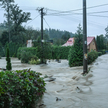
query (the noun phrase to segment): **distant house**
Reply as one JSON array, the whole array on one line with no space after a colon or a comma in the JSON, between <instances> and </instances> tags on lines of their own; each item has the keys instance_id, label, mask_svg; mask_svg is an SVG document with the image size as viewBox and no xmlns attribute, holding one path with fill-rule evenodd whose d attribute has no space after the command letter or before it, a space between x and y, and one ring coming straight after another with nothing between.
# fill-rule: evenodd
<instances>
[{"instance_id":1,"label":"distant house","mask_svg":"<svg viewBox=\"0 0 108 108\"><path fill-rule=\"evenodd\" d=\"M32 47L33 45L32 40L27 40L27 47Z\"/></svg>"},{"instance_id":2,"label":"distant house","mask_svg":"<svg viewBox=\"0 0 108 108\"><path fill-rule=\"evenodd\" d=\"M27 47L33 47L33 42L37 42L37 40L27 40ZM51 44L52 45L53 44L53 40L42 40L42 42L46 42Z\"/></svg>"},{"instance_id":3,"label":"distant house","mask_svg":"<svg viewBox=\"0 0 108 108\"><path fill-rule=\"evenodd\" d=\"M93 50L97 51L96 40L95 42L95 37L87 37L87 49L89 53L92 49ZM61 46L72 46L74 43L74 38L69 38L67 42L63 45Z\"/></svg>"}]
</instances>

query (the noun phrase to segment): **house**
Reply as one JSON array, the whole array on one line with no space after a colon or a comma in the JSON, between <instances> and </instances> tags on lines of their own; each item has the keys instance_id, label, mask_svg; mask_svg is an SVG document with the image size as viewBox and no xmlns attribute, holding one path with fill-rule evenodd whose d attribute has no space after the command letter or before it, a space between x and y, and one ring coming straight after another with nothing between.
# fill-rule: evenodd
<instances>
[{"instance_id":1,"label":"house","mask_svg":"<svg viewBox=\"0 0 108 108\"><path fill-rule=\"evenodd\" d=\"M27 40L27 47L32 47L33 45L32 40Z\"/></svg>"},{"instance_id":2,"label":"house","mask_svg":"<svg viewBox=\"0 0 108 108\"><path fill-rule=\"evenodd\" d=\"M37 42L37 40L27 40L27 47L33 47L33 42ZM42 40L42 42L46 42L51 44L52 45L53 44L53 40ZM40 40L40 42L41 42L41 41Z\"/></svg>"},{"instance_id":3,"label":"house","mask_svg":"<svg viewBox=\"0 0 108 108\"><path fill-rule=\"evenodd\" d=\"M92 49L93 50L97 51L96 40L95 42L95 37L87 37L87 49L89 53ZM69 38L67 42L63 45L61 46L72 46L74 43L74 38Z\"/></svg>"}]
</instances>

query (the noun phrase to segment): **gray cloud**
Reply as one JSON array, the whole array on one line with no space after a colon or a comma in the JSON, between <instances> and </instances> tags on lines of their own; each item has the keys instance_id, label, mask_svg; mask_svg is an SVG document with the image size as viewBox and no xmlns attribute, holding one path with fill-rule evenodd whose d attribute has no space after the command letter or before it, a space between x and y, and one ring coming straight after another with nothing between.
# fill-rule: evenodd
<instances>
[{"instance_id":1,"label":"gray cloud","mask_svg":"<svg viewBox=\"0 0 108 108\"><path fill-rule=\"evenodd\" d=\"M35 10L37 7L43 7L55 10L59 10L62 11L78 9L82 8L83 2L83 0L15 0L15 3L17 3L23 11L32 13L31 14L31 18L35 18L39 13ZM82 15L76 15L72 14L74 15L64 16L46 16L44 17L46 20L48 24L48 26L44 21L44 28L49 28L49 25L52 28L56 29L65 30L72 32L76 32L77 27L80 22L82 26ZM87 16L87 30L88 36L94 36L102 34L105 34L105 30L104 30L108 23L108 16L107 18L105 17ZM89 7L103 4L107 4L108 2L107 0L87 0L87 7ZM87 9L87 13L101 11L107 11L108 9L108 5L106 6L104 6L91 9ZM25 25L34 27L35 28L40 28L40 17L38 17L29 24L27 25L26 23ZM0 16L1 18L0 23L2 23L4 19L3 15L3 11L0 10ZM107 16L107 13L102 13L100 14L92 14L94 15ZM82 9L81 11L78 11L78 13L82 13ZM49 12L48 10L47 12Z\"/></svg>"}]
</instances>

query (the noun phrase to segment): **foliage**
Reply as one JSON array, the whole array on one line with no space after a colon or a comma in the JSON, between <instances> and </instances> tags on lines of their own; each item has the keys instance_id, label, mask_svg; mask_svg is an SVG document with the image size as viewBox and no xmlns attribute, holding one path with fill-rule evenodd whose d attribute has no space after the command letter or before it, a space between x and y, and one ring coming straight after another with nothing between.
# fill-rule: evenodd
<instances>
[{"instance_id":1,"label":"foliage","mask_svg":"<svg viewBox=\"0 0 108 108\"><path fill-rule=\"evenodd\" d=\"M9 53L9 47L7 45L6 57L7 64L6 67L7 70L11 70L12 69L10 56Z\"/></svg>"},{"instance_id":2,"label":"foliage","mask_svg":"<svg viewBox=\"0 0 108 108\"><path fill-rule=\"evenodd\" d=\"M26 69L26 70L7 71L1 71L0 74L0 108L33 108L33 107L38 101L42 96L45 91L45 83L43 79L43 78L40 77L41 74L34 71L31 71Z\"/></svg>"},{"instance_id":3,"label":"foliage","mask_svg":"<svg viewBox=\"0 0 108 108\"><path fill-rule=\"evenodd\" d=\"M63 59L68 59L69 51L71 47L70 46L64 47L66 46L53 46L52 49L52 59L58 59L56 58Z\"/></svg>"},{"instance_id":4,"label":"foliage","mask_svg":"<svg viewBox=\"0 0 108 108\"><path fill-rule=\"evenodd\" d=\"M36 30L31 27L25 27L25 30L26 40L37 40L38 38L41 34L40 30Z\"/></svg>"},{"instance_id":5,"label":"foliage","mask_svg":"<svg viewBox=\"0 0 108 108\"><path fill-rule=\"evenodd\" d=\"M92 51L88 53L88 64L91 64L96 58L97 60L98 54L99 53L93 50Z\"/></svg>"},{"instance_id":6,"label":"foliage","mask_svg":"<svg viewBox=\"0 0 108 108\"><path fill-rule=\"evenodd\" d=\"M3 32L0 38L0 41L3 46L5 46L8 41L9 43L9 35L7 31L3 31Z\"/></svg>"},{"instance_id":7,"label":"foliage","mask_svg":"<svg viewBox=\"0 0 108 108\"><path fill-rule=\"evenodd\" d=\"M18 51L17 52L17 56L19 60L20 58L21 60L22 56L21 57L22 53L26 52L25 53L27 52L33 54L31 55L36 55L37 57L37 48L33 47L28 48L26 47L19 47ZM29 55L28 54L28 56L29 56Z\"/></svg>"},{"instance_id":8,"label":"foliage","mask_svg":"<svg viewBox=\"0 0 108 108\"><path fill-rule=\"evenodd\" d=\"M56 45L62 45L67 41L69 37L73 37L75 35L73 33L66 31L61 31L57 29L58 30L54 29L46 29L44 30L47 35L49 35L49 39L53 39L53 44Z\"/></svg>"},{"instance_id":9,"label":"foliage","mask_svg":"<svg viewBox=\"0 0 108 108\"><path fill-rule=\"evenodd\" d=\"M40 61L36 55L33 55L30 61L28 62L31 64L40 64Z\"/></svg>"},{"instance_id":10,"label":"foliage","mask_svg":"<svg viewBox=\"0 0 108 108\"><path fill-rule=\"evenodd\" d=\"M54 29L50 29L52 28L48 29L45 29L45 33L48 34L50 39L55 39L53 38L57 39L61 38L65 33L66 36L70 35L70 37L73 37L75 35L72 33L67 31L63 31L56 29L58 30Z\"/></svg>"},{"instance_id":11,"label":"foliage","mask_svg":"<svg viewBox=\"0 0 108 108\"><path fill-rule=\"evenodd\" d=\"M40 64L39 58L38 60L36 60L32 58L31 59L29 62L31 64Z\"/></svg>"},{"instance_id":12,"label":"foliage","mask_svg":"<svg viewBox=\"0 0 108 108\"><path fill-rule=\"evenodd\" d=\"M45 61L47 59L58 59L56 58L63 59L68 59L68 57L69 51L71 47L69 45L68 47L62 46L64 47L58 46L50 46L52 45L45 43L47 44L43 44L45 45L44 48L43 53L44 51L44 57ZM42 55L41 50L41 46L37 46L39 47L34 48L36 47L26 48L28 47L21 47L19 48L17 54L17 56L20 60L22 57L22 52L24 54L26 54L26 56L23 56L26 60L27 53L29 57L29 53L31 53L30 56L31 56L30 59L31 61L32 56L35 55L39 58L41 58ZM28 60L27 61L28 63Z\"/></svg>"},{"instance_id":13,"label":"foliage","mask_svg":"<svg viewBox=\"0 0 108 108\"><path fill-rule=\"evenodd\" d=\"M106 54L106 50L104 49L100 51L103 53L101 54Z\"/></svg>"},{"instance_id":14,"label":"foliage","mask_svg":"<svg viewBox=\"0 0 108 108\"><path fill-rule=\"evenodd\" d=\"M105 29L106 33L106 37L108 40L108 25Z\"/></svg>"},{"instance_id":15,"label":"foliage","mask_svg":"<svg viewBox=\"0 0 108 108\"><path fill-rule=\"evenodd\" d=\"M0 58L1 60L1 55Z\"/></svg>"},{"instance_id":16,"label":"foliage","mask_svg":"<svg viewBox=\"0 0 108 108\"><path fill-rule=\"evenodd\" d=\"M31 54L33 53L23 51L21 54L21 63L28 63L31 59L33 55Z\"/></svg>"},{"instance_id":17,"label":"foliage","mask_svg":"<svg viewBox=\"0 0 108 108\"><path fill-rule=\"evenodd\" d=\"M105 37L102 35L98 36L96 38L97 47L98 51L100 51L104 49L106 49L106 44L105 46L106 41L105 43Z\"/></svg>"},{"instance_id":18,"label":"foliage","mask_svg":"<svg viewBox=\"0 0 108 108\"><path fill-rule=\"evenodd\" d=\"M70 33L66 31L62 36L61 38L65 41L69 39L70 37Z\"/></svg>"},{"instance_id":19,"label":"foliage","mask_svg":"<svg viewBox=\"0 0 108 108\"><path fill-rule=\"evenodd\" d=\"M5 54L3 46L2 45L0 41L0 54L2 57L6 55Z\"/></svg>"},{"instance_id":20,"label":"foliage","mask_svg":"<svg viewBox=\"0 0 108 108\"><path fill-rule=\"evenodd\" d=\"M19 6L13 3L15 1L13 0L7 0L9 1L5 0L2 0L2 7L5 8L6 13L4 15L6 18L6 25L7 29L9 26L10 30L9 29L10 33L10 40L13 42L22 44L26 42L26 38L24 34L25 30L23 26L21 25L24 23L30 20L31 20L30 17L30 13L28 12L23 12L19 7ZM6 40L6 39L9 37L5 38L5 42ZM10 17L8 20L9 15ZM7 33L3 34L6 35L6 34Z\"/></svg>"},{"instance_id":21,"label":"foliage","mask_svg":"<svg viewBox=\"0 0 108 108\"><path fill-rule=\"evenodd\" d=\"M17 52L18 48L22 46L21 44L17 44L13 42L9 42L11 43L5 43L5 46L3 46L0 42L0 55L3 57L7 56L6 55L6 50L8 44L9 47L9 51L10 57L17 57Z\"/></svg>"},{"instance_id":22,"label":"foliage","mask_svg":"<svg viewBox=\"0 0 108 108\"><path fill-rule=\"evenodd\" d=\"M82 29L80 25L79 24L78 29L74 38L75 41L73 46L71 48L69 52L68 61L69 59L69 66L71 67L75 66L79 66L83 65L83 40Z\"/></svg>"},{"instance_id":23,"label":"foliage","mask_svg":"<svg viewBox=\"0 0 108 108\"><path fill-rule=\"evenodd\" d=\"M102 54L102 52L98 52L98 56L101 56Z\"/></svg>"},{"instance_id":24,"label":"foliage","mask_svg":"<svg viewBox=\"0 0 108 108\"><path fill-rule=\"evenodd\" d=\"M43 45L43 49L39 44L37 47L37 55L40 59L41 63L44 62L42 63L46 63L46 59L48 59L52 58L52 48L50 44L51 43L44 42ZM43 62L42 60L43 57Z\"/></svg>"}]
</instances>

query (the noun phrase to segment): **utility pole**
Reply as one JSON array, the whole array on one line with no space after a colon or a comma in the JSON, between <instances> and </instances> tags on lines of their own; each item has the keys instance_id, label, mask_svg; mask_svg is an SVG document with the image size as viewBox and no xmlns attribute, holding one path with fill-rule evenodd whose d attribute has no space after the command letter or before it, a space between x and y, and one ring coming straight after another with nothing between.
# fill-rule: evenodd
<instances>
[{"instance_id":1,"label":"utility pole","mask_svg":"<svg viewBox=\"0 0 108 108\"><path fill-rule=\"evenodd\" d=\"M42 55L41 58L41 63L44 63L43 52L43 41L44 43L43 36L43 14L44 16L43 9L45 8L42 8L38 11L41 11L41 51Z\"/></svg>"},{"instance_id":2,"label":"utility pole","mask_svg":"<svg viewBox=\"0 0 108 108\"><path fill-rule=\"evenodd\" d=\"M83 0L83 74L87 73L88 68L87 63L87 23L86 10L86 0Z\"/></svg>"}]
</instances>

